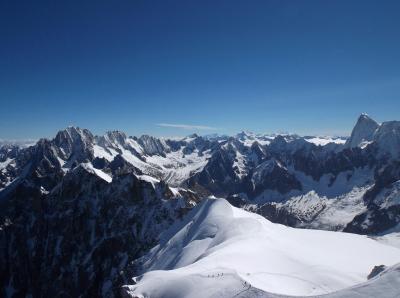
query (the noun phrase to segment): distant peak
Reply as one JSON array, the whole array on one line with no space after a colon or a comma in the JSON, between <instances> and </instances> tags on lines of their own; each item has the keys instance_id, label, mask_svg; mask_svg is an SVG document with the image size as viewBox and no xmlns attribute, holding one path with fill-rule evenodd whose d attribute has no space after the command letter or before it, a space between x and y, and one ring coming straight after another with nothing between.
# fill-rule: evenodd
<instances>
[{"instance_id":1,"label":"distant peak","mask_svg":"<svg viewBox=\"0 0 400 298\"><path fill-rule=\"evenodd\" d=\"M362 113L359 117L355 127L356 128L360 129L360 127L362 128L366 126L371 127L374 129L377 129L375 128L379 127L379 123L377 122L368 115L364 113Z\"/></svg>"},{"instance_id":2,"label":"distant peak","mask_svg":"<svg viewBox=\"0 0 400 298\"><path fill-rule=\"evenodd\" d=\"M71 126L69 126L64 129L59 131L60 132L66 132L70 134L76 134L89 133L89 130L80 128L81 127L75 126L69 125Z\"/></svg>"},{"instance_id":3,"label":"distant peak","mask_svg":"<svg viewBox=\"0 0 400 298\"><path fill-rule=\"evenodd\" d=\"M155 140L156 138L152 136L147 134L144 134L140 136L139 139L140 140L144 141L149 140Z\"/></svg>"},{"instance_id":4,"label":"distant peak","mask_svg":"<svg viewBox=\"0 0 400 298\"><path fill-rule=\"evenodd\" d=\"M126 138L126 134L124 132L117 130L113 130L111 131L107 131L106 134L108 137L121 137Z\"/></svg>"},{"instance_id":5,"label":"distant peak","mask_svg":"<svg viewBox=\"0 0 400 298\"><path fill-rule=\"evenodd\" d=\"M198 138L199 137L198 134L194 133L189 135L188 134L187 138Z\"/></svg>"},{"instance_id":6,"label":"distant peak","mask_svg":"<svg viewBox=\"0 0 400 298\"><path fill-rule=\"evenodd\" d=\"M372 118L367 114L366 113L362 113L359 117L357 123L357 124L360 123L370 123L375 126L379 126L379 123Z\"/></svg>"},{"instance_id":7,"label":"distant peak","mask_svg":"<svg viewBox=\"0 0 400 298\"><path fill-rule=\"evenodd\" d=\"M356 147L360 146L366 142L368 142L372 141L375 132L379 126L379 125L376 121L369 117L366 113L362 113L359 117L356 124L353 129L350 137L345 144L349 147Z\"/></svg>"},{"instance_id":8,"label":"distant peak","mask_svg":"<svg viewBox=\"0 0 400 298\"><path fill-rule=\"evenodd\" d=\"M238 138L244 140L244 139L254 137L254 133L252 132L243 130L243 131L240 132L236 134L236 138Z\"/></svg>"},{"instance_id":9,"label":"distant peak","mask_svg":"<svg viewBox=\"0 0 400 298\"><path fill-rule=\"evenodd\" d=\"M251 135L254 134L250 131L246 130L242 130L239 134L246 135Z\"/></svg>"},{"instance_id":10,"label":"distant peak","mask_svg":"<svg viewBox=\"0 0 400 298\"><path fill-rule=\"evenodd\" d=\"M75 131L82 130L77 126L69 125L65 130L70 131Z\"/></svg>"},{"instance_id":11,"label":"distant peak","mask_svg":"<svg viewBox=\"0 0 400 298\"><path fill-rule=\"evenodd\" d=\"M55 138L58 144L68 139L72 142L76 142L74 141L79 140L86 142L86 140L90 141L93 137L92 133L87 129L83 129L76 126L68 126L68 127L58 132Z\"/></svg>"}]
</instances>

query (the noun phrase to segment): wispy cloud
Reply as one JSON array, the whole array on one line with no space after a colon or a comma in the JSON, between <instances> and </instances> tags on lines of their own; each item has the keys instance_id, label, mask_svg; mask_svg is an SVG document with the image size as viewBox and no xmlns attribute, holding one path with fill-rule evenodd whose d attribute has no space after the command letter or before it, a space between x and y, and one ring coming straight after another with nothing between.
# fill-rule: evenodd
<instances>
[{"instance_id":1,"label":"wispy cloud","mask_svg":"<svg viewBox=\"0 0 400 298\"><path fill-rule=\"evenodd\" d=\"M200 125L194 125L182 124L164 123L158 123L155 125L162 127L175 128L187 130L217 130L218 128L208 126Z\"/></svg>"}]
</instances>

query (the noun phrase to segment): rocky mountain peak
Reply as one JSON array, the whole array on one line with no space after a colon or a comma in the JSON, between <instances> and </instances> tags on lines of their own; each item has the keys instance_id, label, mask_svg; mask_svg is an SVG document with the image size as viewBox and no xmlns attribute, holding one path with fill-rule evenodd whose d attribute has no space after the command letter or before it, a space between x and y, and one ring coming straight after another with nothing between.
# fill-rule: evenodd
<instances>
[{"instance_id":1,"label":"rocky mountain peak","mask_svg":"<svg viewBox=\"0 0 400 298\"><path fill-rule=\"evenodd\" d=\"M400 121L386 121L388 122L383 122L377 130L374 136L374 141L376 141L382 153L386 154L390 154L391 158L398 158L400 155Z\"/></svg>"},{"instance_id":2,"label":"rocky mountain peak","mask_svg":"<svg viewBox=\"0 0 400 298\"><path fill-rule=\"evenodd\" d=\"M378 123L367 115L363 113L359 117L356 124L353 129L350 137L346 143L346 147L350 148L359 147L366 146L364 145L373 140L374 134L379 127Z\"/></svg>"},{"instance_id":3,"label":"rocky mountain peak","mask_svg":"<svg viewBox=\"0 0 400 298\"><path fill-rule=\"evenodd\" d=\"M161 140L152 136L147 135L143 135L137 140L139 144L143 149L146 154L151 155L157 155L164 156L166 151L168 151L168 147L164 140Z\"/></svg>"},{"instance_id":4,"label":"rocky mountain peak","mask_svg":"<svg viewBox=\"0 0 400 298\"><path fill-rule=\"evenodd\" d=\"M108 131L104 136L105 140L113 144L124 144L127 137L125 133L121 131L116 130L114 131Z\"/></svg>"},{"instance_id":5,"label":"rocky mountain peak","mask_svg":"<svg viewBox=\"0 0 400 298\"><path fill-rule=\"evenodd\" d=\"M93 148L94 138L93 134L87 129L82 129L78 127L70 126L65 129L58 132L56 136L52 141L57 147L61 149L63 159L67 159L74 155L79 160L84 160L87 155L92 155Z\"/></svg>"},{"instance_id":6,"label":"rocky mountain peak","mask_svg":"<svg viewBox=\"0 0 400 298\"><path fill-rule=\"evenodd\" d=\"M70 126L65 129L58 132L54 140L57 146L58 145L62 145L66 143L72 144L79 143L83 143L87 144L88 142L92 142L94 137L92 133L87 129L82 129L78 127Z\"/></svg>"},{"instance_id":7,"label":"rocky mountain peak","mask_svg":"<svg viewBox=\"0 0 400 298\"><path fill-rule=\"evenodd\" d=\"M189 135L188 134L187 138L197 138L200 136L198 134L194 133Z\"/></svg>"},{"instance_id":8,"label":"rocky mountain peak","mask_svg":"<svg viewBox=\"0 0 400 298\"><path fill-rule=\"evenodd\" d=\"M241 131L240 133L236 134L236 138L240 139L241 140L245 140L249 138L254 138L254 133L253 133L249 131Z\"/></svg>"}]
</instances>

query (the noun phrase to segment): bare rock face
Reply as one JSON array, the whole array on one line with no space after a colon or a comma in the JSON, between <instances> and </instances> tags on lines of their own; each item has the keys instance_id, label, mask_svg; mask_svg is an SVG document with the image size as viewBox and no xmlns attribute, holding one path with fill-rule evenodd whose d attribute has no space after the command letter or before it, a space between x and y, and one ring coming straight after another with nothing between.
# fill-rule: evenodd
<instances>
[{"instance_id":1,"label":"bare rock face","mask_svg":"<svg viewBox=\"0 0 400 298\"><path fill-rule=\"evenodd\" d=\"M378 123L365 114L362 114L358 119L356 124L352 131L350 138L347 140L346 145L347 147L352 148L362 146L373 140L375 132L378 129L379 125Z\"/></svg>"},{"instance_id":2,"label":"bare rock face","mask_svg":"<svg viewBox=\"0 0 400 298\"><path fill-rule=\"evenodd\" d=\"M159 139L156 138L148 135L142 135L138 140L138 142L142 147L146 153L146 154L151 155L158 155L165 156L165 154L169 149L167 145Z\"/></svg>"},{"instance_id":3,"label":"bare rock face","mask_svg":"<svg viewBox=\"0 0 400 298\"><path fill-rule=\"evenodd\" d=\"M377 265L379 266L375 266L370 273L367 278L368 278L368 280L373 278L382 272L387 268L385 265Z\"/></svg>"},{"instance_id":4,"label":"bare rock face","mask_svg":"<svg viewBox=\"0 0 400 298\"><path fill-rule=\"evenodd\" d=\"M26 180L18 185L2 202L0 238L1 247L0 260L1 271L0 283L4 292L6 285L12 285L16 296L21 297L28 295L35 297L118 297L120 293L119 288L125 280L127 272L133 272L130 263L156 243L160 232L182 217L197 199L193 194L174 195L166 184L154 184L138 179L135 175L129 174L119 176L110 184L92 173L86 171L84 167L78 167L65 176L57 187L50 193L44 193Z\"/></svg>"},{"instance_id":5,"label":"bare rock face","mask_svg":"<svg viewBox=\"0 0 400 298\"><path fill-rule=\"evenodd\" d=\"M86 129L82 129L78 127L73 127L71 126L59 132L58 133L53 141L54 145L60 149L63 159L73 159L79 162L85 161L87 159L93 159L93 145L94 137L90 131Z\"/></svg>"}]
</instances>

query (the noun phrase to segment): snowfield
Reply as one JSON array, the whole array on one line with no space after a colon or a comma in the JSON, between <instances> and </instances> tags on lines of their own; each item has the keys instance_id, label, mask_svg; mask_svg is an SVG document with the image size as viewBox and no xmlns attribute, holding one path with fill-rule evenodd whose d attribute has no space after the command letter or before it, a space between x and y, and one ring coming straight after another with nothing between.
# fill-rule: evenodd
<instances>
[{"instance_id":1,"label":"snowfield","mask_svg":"<svg viewBox=\"0 0 400 298\"><path fill-rule=\"evenodd\" d=\"M176 151L167 152L164 157L156 154L152 155L143 154L143 150L132 138L127 138L126 141L131 150L128 150L116 143L112 143L114 147L102 147L98 145L93 145L94 157L104 158L109 161L112 161L122 151L122 156L126 161L146 174L152 176L162 179L172 186L178 186L197 172L201 171L207 163L210 156L210 151L204 151L201 155L197 149L188 155L183 152L183 147ZM142 154L142 159L135 155L132 151Z\"/></svg>"},{"instance_id":2,"label":"snowfield","mask_svg":"<svg viewBox=\"0 0 400 298\"><path fill-rule=\"evenodd\" d=\"M317 137L305 137L304 139L308 142L315 144L315 145L324 146L331 143L340 144L345 144L346 140L346 138L342 137L321 137L315 136Z\"/></svg>"},{"instance_id":3,"label":"snowfield","mask_svg":"<svg viewBox=\"0 0 400 298\"><path fill-rule=\"evenodd\" d=\"M296 229L273 223L258 215L233 207L225 199L206 199L187 215L183 222L177 223L162 235L160 243L145 256L137 261L144 269L144 274L133 279L135 284L124 287L125 293L132 297L169 297L173 298L188 297L273 297L277 294L303 296L321 295L335 292L334 297L355 297L365 297L356 293L365 293L365 287L373 286L376 279L381 287L392 284L378 277L367 282L367 277L375 265L392 266L400 262L400 249L392 246L386 245L365 236L336 232ZM392 270L386 279L400 281L400 273L398 268ZM400 290L392 287L388 293L400 294ZM379 288L380 297L386 294L384 289ZM356 286L363 282L367 285Z\"/></svg>"},{"instance_id":4,"label":"snowfield","mask_svg":"<svg viewBox=\"0 0 400 298\"><path fill-rule=\"evenodd\" d=\"M91 173L99 177L109 183L113 182L112 181L112 177L102 171L98 169L95 169L91 163L83 163L79 166L81 166L86 170Z\"/></svg>"},{"instance_id":5,"label":"snowfield","mask_svg":"<svg viewBox=\"0 0 400 298\"><path fill-rule=\"evenodd\" d=\"M303 195L293 197L284 202L274 204L280 209L284 208L296 216L303 221L296 227L336 231L342 230L355 216L367 210L367 208L363 201L363 196L369 188L368 186L360 188L356 187L348 193L332 198L318 195L315 191L311 191ZM250 205L248 211L256 207Z\"/></svg>"}]
</instances>

